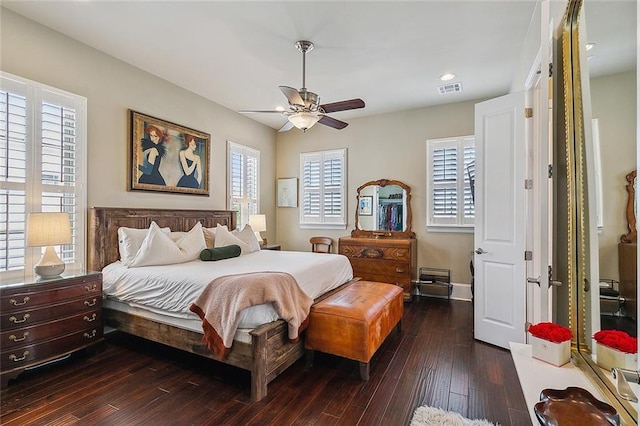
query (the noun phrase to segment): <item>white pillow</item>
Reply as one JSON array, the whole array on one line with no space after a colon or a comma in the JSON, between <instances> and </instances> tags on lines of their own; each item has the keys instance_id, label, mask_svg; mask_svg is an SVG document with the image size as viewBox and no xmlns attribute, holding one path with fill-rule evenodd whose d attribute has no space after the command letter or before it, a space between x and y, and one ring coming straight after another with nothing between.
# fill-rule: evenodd
<instances>
[{"instance_id":1,"label":"white pillow","mask_svg":"<svg viewBox=\"0 0 640 426\"><path fill-rule=\"evenodd\" d=\"M247 224L236 236L250 247L250 252L261 251L260 243L257 239L256 235L251 226Z\"/></svg>"},{"instance_id":2,"label":"white pillow","mask_svg":"<svg viewBox=\"0 0 640 426\"><path fill-rule=\"evenodd\" d=\"M148 232L148 229L143 229L120 227L118 230L118 242L120 258L121 262L125 265L129 265L134 259L136 254L140 248ZM160 229L162 233L169 234L170 232L170 228L166 227ZM155 225L155 222L151 223Z\"/></svg>"},{"instance_id":3,"label":"white pillow","mask_svg":"<svg viewBox=\"0 0 640 426\"><path fill-rule=\"evenodd\" d=\"M134 267L158 265L166 265L187 262L199 258L199 254L205 247L204 237L201 223L198 222L188 233L174 242L169 235L163 233L155 223L152 224L138 252L129 267Z\"/></svg>"},{"instance_id":4,"label":"white pillow","mask_svg":"<svg viewBox=\"0 0 640 426\"><path fill-rule=\"evenodd\" d=\"M218 225L216 229L215 247L222 247L230 245L236 245L240 246L241 250L241 256L252 252L251 247L245 242L238 237L232 234L225 225Z\"/></svg>"}]
</instances>

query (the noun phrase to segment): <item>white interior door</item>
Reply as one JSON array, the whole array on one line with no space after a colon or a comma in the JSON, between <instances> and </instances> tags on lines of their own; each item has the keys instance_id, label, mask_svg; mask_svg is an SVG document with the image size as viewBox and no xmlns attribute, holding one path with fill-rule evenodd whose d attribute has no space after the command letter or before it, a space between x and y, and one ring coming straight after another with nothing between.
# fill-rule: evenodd
<instances>
[{"instance_id":1,"label":"white interior door","mask_svg":"<svg viewBox=\"0 0 640 426\"><path fill-rule=\"evenodd\" d=\"M475 108L476 164L475 200L474 311L474 338L505 348L509 348L509 342L525 343L526 293L526 273L524 256L526 237L526 209L525 180L527 148L525 113L525 92L518 92L477 104Z\"/></svg>"}]
</instances>

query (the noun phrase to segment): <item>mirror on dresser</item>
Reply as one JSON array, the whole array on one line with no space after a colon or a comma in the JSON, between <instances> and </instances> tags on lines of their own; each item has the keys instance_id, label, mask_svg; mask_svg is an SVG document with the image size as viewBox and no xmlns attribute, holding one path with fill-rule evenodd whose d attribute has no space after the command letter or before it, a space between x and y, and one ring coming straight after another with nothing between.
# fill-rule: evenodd
<instances>
[{"instance_id":1,"label":"mirror on dresser","mask_svg":"<svg viewBox=\"0 0 640 426\"><path fill-rule=\"evenodd\" d=\"M630 172L636 165L636 99L635 95L636 65L635 32L637 11L635 2L606 2L570 0L563 32L559 78L562 89L560 100L564 114L560 122L558 140L566 142L557 154L558 168L556 217L558 221L554 238L559 259L558 265L566 274L559 279L567 284L564 289L568 294L565 307L558 305L558 310L567 309L567 323L574 332L574 360L620 414L625 424L637 423L637 405L620 397L611 373L597 364L597 352L592 336L597 330L614 328L631 320L636 330L637 306L635 302L637 289L632 289L623 309L602 296L606 282L615 282L620 292L624 292L625 256L630 257L628 264L637 265L637 252L624 254L636 245L629 241L635 229L634 199L626 196L635 188L628 186ZM614 61L614 56L629 58L626 62ZM589 52L586 48L587 42L596 42ZM621 235L629 221L630 228L621 239ZM613 49L618 51L619 55L606 55ZM636 272L629 282L637 284ZM601 165L601 175L597 170L598 160ZM601 197L601 209L596 202ZM633 217L628 216L629 209L634 213ZM600 195L596 188L601 184Z\"/></svg>"},{"instance_id":2,"label":"mirror on dresser","mask_svg":"<svg viewBox=\"0 0 640 426\"><path fill-rule=\"evenodd\" d=\"M416 237L411 230L411 222L412 218L410 201L411 197L411 188L401 181L385 179L370 181L360 186L357 190L355 220L355 228L351 236L358 237Z\"/></svg>"},{"instance_id":3,"label":"mirror on dresser","mask_svg":"<svg viewBox=\"0 0 640 426\"><path fill-rule=\"evenodd\" d=\"M417 267L417 246L415 236L411 229L411 188L400 180L380 179L365 183L357 188L355 222L355 228L349 237L339 238L338 252L348 257L354 270L354 276L366 280L396 284L403 288L403 297L406 302L410 301L413 293L412 282L416 279Z\"/></svg>"}]
</instances>

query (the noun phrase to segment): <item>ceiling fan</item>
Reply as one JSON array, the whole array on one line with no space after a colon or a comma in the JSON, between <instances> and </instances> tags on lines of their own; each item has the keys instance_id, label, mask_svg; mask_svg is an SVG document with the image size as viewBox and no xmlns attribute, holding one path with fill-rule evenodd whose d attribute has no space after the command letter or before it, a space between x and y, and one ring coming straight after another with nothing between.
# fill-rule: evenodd
<instances>
[{"instance_id":1,"label":"ceiling fan","mask_svg":"<svg viewBox=\"0 0 640 426\"><path fill-rule=\"evenodd\" d=\"M306 87L305 77L306 53L312 50L314 46L311 41L302 40L295 43L295 47L303 53L303 60L302 87L300 90L287 86L279 86L280 89L287 98L289 105L289 109L263 110L240 110L239 113L277 113L285 115L289 120L278 130L281 132L289 130L295 126L304 132L313 126L316 122L339 130L348 126L348 123L338 120L325 114L366 107L364 101L358 98L325 104L320 104L320 97L315 93L308 91Z\"/></svg>"}]
</instances>

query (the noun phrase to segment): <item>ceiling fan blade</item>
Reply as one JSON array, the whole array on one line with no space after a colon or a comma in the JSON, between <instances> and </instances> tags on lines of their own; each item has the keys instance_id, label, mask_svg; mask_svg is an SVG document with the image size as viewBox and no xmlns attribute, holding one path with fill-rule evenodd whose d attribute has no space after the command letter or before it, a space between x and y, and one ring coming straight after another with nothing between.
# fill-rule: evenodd
<instances>
[{"instance_id":1,"label":"ceiling fan blade","mask_svg":"<svg viewBox=\"0 0 640 426\"><path fill-rule=\"evenodd\" d=\"M354 99L337 102L320 105L320 108L326 113L330 113L347 110L357 109L365 107L365 102L361 99L357 98Z\"/></svg>"},{"instance_id":2,"label":"ceiling fan blade","mask_svg":"<svg viewBox=\"0 0 640 426\"><path fill-rule=\"evenodd\" d=\"M276 113L281 114L285 111L273 110L240 110L237 112L245 114L250 113Z\"/></svg>"},{"instance_id":3,"label":"ceiling fan blade","mask_svg":"<svg viewBox=\"0 0 640 426\"><path fill-rule=\"evenodd\" d=\"M293 128L294 127L293 123L287 120L283 126L277 131L280 132L284 132L289 130Z\"/></svg>"},{"instance_id":4,"label":"ceiling fan blade","mask_svg":"<svg viewBox=\"0 0 640 426\"><path fill-rule=\"evenodd\" d=\"M291 87L285 86L279 86L280 89L287 98L290 105L297 105L305 108L305 103L299 93L297 89Z\"/></svg>"},{"instance_id":5,"label":"ceiling fan blade","mask_svg":"<svg viewBox=\"0 0 640 426\"><path fill-rule=\"evenodd\" d=\"M324 115L319 119L318 123L340 130L343 129L348 126L348 123L341 121L325 115Z\"/></svg>"}]
</instances>

